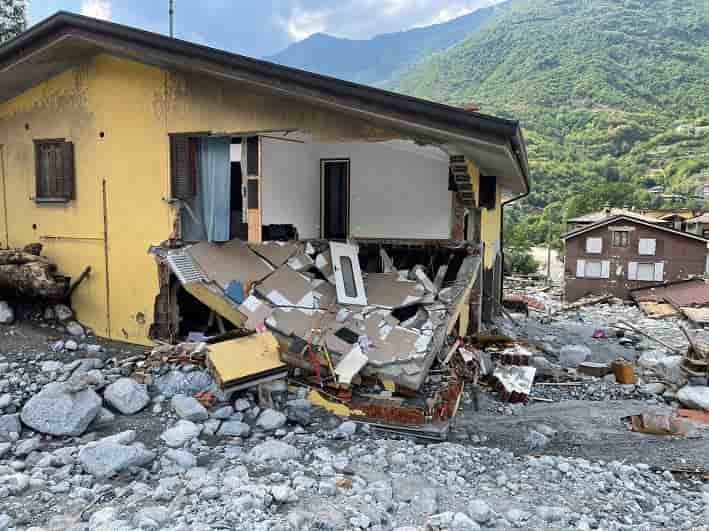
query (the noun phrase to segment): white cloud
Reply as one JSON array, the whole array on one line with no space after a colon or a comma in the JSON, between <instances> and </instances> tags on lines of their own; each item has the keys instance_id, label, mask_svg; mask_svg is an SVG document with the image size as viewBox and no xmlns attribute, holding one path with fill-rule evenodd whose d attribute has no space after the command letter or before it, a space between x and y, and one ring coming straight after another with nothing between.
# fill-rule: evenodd
<instances>
[{"instance_id":1,"label":"white cloud","mask_svg":"<svg viewBox=\"0 0 709 531\"><path fill-rule=\"evenodd\" d=\"M112 16L112 6L110 0L83 0L81 8L81 14L87 16L104 20L111 20Z\"/></svg>"},{"instance_id":2,"label":"white cloud","mask_svg":"<svg viewBox=\"0 0 709 531\"><path fill-rule=\"evenodd\" d=\"M278 22L281 27L286 30L290 39L294 41L300 41L316 33L322 32L326 30L328 26L328 21L333 12L331 9L316 9L308 10L296 5L291 11L290 16L280 18Z\"/></svg>"},{"instance_id":3,"label":"white cloud","mask_svg":"<svg viewBox=\"0 0 709 531\"><path fill-rule=\"evenodd\" d=\"M332 7L332 0L296 0L285 15L278 16L276 20L279 26L286 31L291 42L301 40L315 33L324 32L340 37L355 38L369 38L377 34L400 31L416 27L445 22L470 13L482 7L497 3L502 0L338 0L336 8Z\"/></svg>"}]
</instances>

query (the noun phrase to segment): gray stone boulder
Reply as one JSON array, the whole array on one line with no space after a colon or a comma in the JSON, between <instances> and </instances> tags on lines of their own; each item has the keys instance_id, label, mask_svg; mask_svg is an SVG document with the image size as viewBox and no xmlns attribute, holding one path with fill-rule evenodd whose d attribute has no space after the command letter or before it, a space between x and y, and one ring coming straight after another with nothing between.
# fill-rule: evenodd
<instances>
[{"instance_id":1,"label":"gray stone boulder","mask_svg":"<svg viewBox=\"0 0 709 531\"><path fill-rule=\"evenodd\" d=\"M135 414L141 410L149 403L150 399L145 385L140 384L131 378L121 378L106 388L104 392L104 398L109 404L120 412L127 415Z\"/></svg>"},{"instance_id":2,"label":"gray stone boulder","mask_svg":"<svg viewBox=\"0 0 709 531\"><path fill-rule=\"evenodd\" d=\"M196 398L183 395L175 395L171 400L172 407L174 408L178 416L183 419L195 422L207 420L209 416L208 411Z\"/></svg>"},{"instance_id":3,"label":"gray stone boulder","mask_svg":"<svg viewBox=\"0 0 709 531\"><path fill-rule=\"evenodd\" d=\"M287 418L283 413L270 409L266 409L258 416L257 425L266 431L273 431L282 427L285 425Z\"/></svg>"},{"instance_id":4,"label":"gray stone boulder","mask_svg":"<svg viewBox=\"0 0 709 531\"><path fill-rule=\"evenodd\" d=\"M85 335L85 331L82 325L76 321L68 321L65 325L67 332L71 335L77 337L82 337Z\"/></svg>"},{"instance_id":5,"label":"gray stone boulder","mask_svg":"<svg viewBox=\"0 0 709 531\"><path fill-rule=\"evenodd\" d=\"M580 364L590 359L592 355L592 351L586 345L566 345L561 348L559 356L559 361L562 367L569 368L576 368Z\"/></svg>"},{"instance_id":6,"label":"gray stone boulder","mask_svg":"<svg viewBox=\"0 0 709 531\"><path fill-rule=\"evenodd\" d=\"M77 393L72 393L63 383L50 383L41 391L33 396L24 406L20 416L23 423L37 432L58 436L78 436L84 433L89 425L96 417L101 409L102 403L101 397L91 389L86 389Z\"/></svg>"},{"instance_id":7,"label":"gray stone boulder","mask_svg":"<svg viewBox=\"0 0 709 531\"><path fill-rule=\"evenodd\" d=\"M259 444L252 449L249 453L249 458L253 461L262 463L275 460L282 461L292 459L297 459L300 455L300 451L296 448L284 442L276 440L270 440Z\"/></svg>"},{"instance_id":8,"label":"gray stone boulder","mask_svg":"<svg viewBox=\"0 0 709 531\"><path fill-rule=\"evenodd\" d=\"M13 308L5 301L0 301L0 324L11 324L15 321L15 316Z\"/></svg>"},{"instance_id":9,"label":"gray stone boulder","mask_svg":"<svg viewBox=\"0 0 709 531\"><path fill-rule=\"evenodd\" d=\"M87 446L79 452L79 461L86 472L98 478L109 478L131 467L141 467L150 464L155 458L155 454L138 445L129 446L110 442L101 443Z\"/></svg>"},{"instance_id":10,"label":"gray stone boulder","mask_svg":"<svg viewBox=\"0 0 709 531\"><path fill-rule=\"evenodd\" d=\"M201 428L197 425L190 421L184 420L179 420L175 426L165 431L161 434L161 438L168 447L177 448L198 437L201 432Z\"/></svg>"},{"instance_id":11,"label":"gray stone boulder","mask_svg":"<svg viewBox=\"0 0 709 531\"><path fill-rule=\"evenodd\" d=\"M0 441L11 440L11 434L21 434L20 414L13 414L11 415L6 415L0 416Z\"/></svg>"},{"instance_id":12,"label":"gray stone boulder","mask_svg":"<svg viewBox=\"0 0 709 531\"><path fill-rule=\"evenodd\" d=\"M58 304L53 307L54 312L53 313L57 320L64 322L72 319L74 315L72 310L67 306L63 304Z\"/></svg>"},{"instance_id":13,"label":"gray stone boulder","mask_svg":"<svg viewBox=\"0 0 709 531\"><path fill-rule=\"evenodd\" d=\"M709 387L705 386L686 386L677 391L677 398L681 403L690 408L709 411Z\"/></svg>"},{"instance_id":14,"label":"gray stone boulder","mask_svg":"<svg viewBox=\"0 0 709 531\"><path fill-rule=\"evenodd\" d=\"M251 429L249 425L245 423L238 421L226 421L222 423L222 424L217 433L221 436L241 437L245 438L249 436Z\"/></svg>"}]
</instances>

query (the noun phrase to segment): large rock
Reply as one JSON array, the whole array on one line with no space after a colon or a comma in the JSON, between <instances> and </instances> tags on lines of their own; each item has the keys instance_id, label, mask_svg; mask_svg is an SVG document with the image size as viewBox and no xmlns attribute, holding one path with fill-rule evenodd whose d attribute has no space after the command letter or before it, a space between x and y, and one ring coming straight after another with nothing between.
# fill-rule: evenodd
<instances>
[{"instance_id":1,"label":"large rock","mask_svg":"<svg viewBox=\"0 0 709 531\"><path fill-rule=\"evenodd\" d=\"M76 321L68 321L65 325L67 332L71 335L77 337L82 337L85 335L85 331L82 325Z\"/></svg>"},{"instance_id":2,"label":"large rock","mask_svg":"<svg viewBox=\"0 0 709 531\"><path fill-rule=\"evenodd\" d=\"M265 462L273 460L281 460L297 459L301 452L296 448L284 442L276 440L268 440L254 447L249 454L249 457L256 462Z\"/></svg>"},{"instance_id":3,"label":"large rock","mask_svg":"<svg viewBox=\"0 0 709 531\"><path fill-rule=\"evenodd\" d=\"M21 413L22 422L36 431L56 436L80 436L99 413L102 405L102 401L99 395L90 388L76 393L71 393L63 383L50 383L40 392L32 397L24 406Z\"/></svg>"},{"instance_id":4,"label":"large rock","mask_svg":"<svg viewBox=\"0 0 709 531\"><path fill-rule=\"evenodd\" d=\"M666 356L659 361L655 367L655 371L662 380L671 384L680 385L686 382L686 378L681 369L682 356L678 355L674 355L672 356Z\"/></svg>"},{"instance_id":5,"label":"large rock","mask_svg":"<svg viewBox=\"0 0 709 531\"><path fill-rule=\"evenodd\" d=\"M182 446L193 439L199 436L201 428L192 422L185 420L179 420L175 426L165 431L161 435L161 439L169 446L173 448L177 448Z\"/></svg>"},{"instance_id":6,"label":"large rock","mask_svg":"<svg viewBox=\"0 0 709 531\"><path fill-rule=\"evenodd\" d=\"M204 421L210 416L204 406L195 398L183 395L175 395L170 401L178 416L186 420L193 421Z\"/></svg>"},{"instance_id":7,"label":"large rock","mask_svg":"<svg viewBox=\"0 0 709 531\"><path fill-rule=\"evenodd\" d=\"M586 345L564 345L560 351L559 360L562 367L569 368L576 368L578 365L591 358L592 352Z\"/></svg>"},{"instance_id":8,"label":"large rock","mask_svg":"<svg viewBox=\"0 0 709 531\"><path fill-rule=\"evenodd\" d=\"M15 316L13 308L5 301L0 301L0 324L11 324L14 322Z\"/></svg>"},{"instance_id":9,"label":"large rock","mask_svg":"<svg viewBox=\"0 0 709 531\"><path fill-rule=\"evenodd\" d=\"M286 422L286 417L283 413L270 409L265 409L260 415L257 421L257 425L266 431L273 431L284 426Z\"/></svg>"},{"instance_id":10,"label":"large rock","mask_svg":"<svg viewBox=\"0 0 709 531\"><path fill-rule=\"evenodd\" d=\"M218 435L225 436L237 437L241 437L245 438L249 436L250 432L250 427L248 424L238 421L224 421L218 431Z\"/></svg>"},{"instance_id":11,"label":"large rock","mask_svg":"<svg viewBox=\"0 0 709 531\"><path fill-rule=\"evenodd\" d=\"M143 409L148 403L150 399L145 386L130 378L122 378L107 387L104 393L104 397L108 403L122 413L129 415L136 413Z\"/></svg>"},{"instance_id":12,"label":"large rock","mask_svg":"<svg viewBox=\"0 0 709 531\"><path fill-rule=\"evenodd\" d=\"M63 304L56 304L53 309L54 316L60 321L64 322L72 319L74 315L72 310L67 306Z\"/></svg>"},{"instance_id":13,"label":"large rock","mask_svg":"<svg viewBox=\"0 0 709 531\"><path fill-rule=\"evenodd\" d=\"M9 436L14 433L19 435L21 432L20 414L12 414L10 415L6 415L0 416L0 441L9 440L13 439Z\"/></svg>"},{"instance_id":14,"label":"large rock","mask_svg":"<svg viewBox=\"0 0 709 531\"><path fill-rule=\"evenodd\" d=\"M678 391L677 398L681 403L688 407L695 409L699 409L709 411L709 387L705 386L685 386Z\"/></svg>"},{"instance_id":15,"label":"large rock","mask_svg":"<svg viewBox=\"0 0 709 531\"><path fill-rule=\"evenodd\" d=\"M109 478L128 468L148 465L156 458L154 453L136 445L130 446L108 442L104 442L97 444L88 446L82 449L79 453L79 460L85 471L96 477L103 478Z\"/></svg>"}]
</instances>

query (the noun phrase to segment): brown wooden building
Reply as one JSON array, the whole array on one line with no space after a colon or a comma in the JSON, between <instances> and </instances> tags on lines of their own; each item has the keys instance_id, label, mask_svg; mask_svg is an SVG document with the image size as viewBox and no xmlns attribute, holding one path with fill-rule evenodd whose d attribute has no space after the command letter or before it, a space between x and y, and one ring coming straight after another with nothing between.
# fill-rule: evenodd
<instances>
[{"instance_id":1,"label":"brown wooden building","mask_svg":"<svg viewBox=\"0 0 709 531\"><path fill-rule=\"evenodd\" d=\"M574 301L588 294L610 293L621 298L629 298L629 290L669 281L684 279L704 275L707 271L707 256L709 239L693 234L679 231L626 215L617 215L572 231L562 236L566 244L565 277L565 293L568 301Z\"/></svg>"}]
</instances>

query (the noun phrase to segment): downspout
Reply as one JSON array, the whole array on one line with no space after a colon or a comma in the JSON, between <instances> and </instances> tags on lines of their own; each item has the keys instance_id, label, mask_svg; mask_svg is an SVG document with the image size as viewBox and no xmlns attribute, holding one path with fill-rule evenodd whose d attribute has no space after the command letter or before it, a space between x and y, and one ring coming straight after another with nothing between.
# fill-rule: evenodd
<instances>
[{"instance_id":1,"label":"downspout","mask_svg":"<svg viewBox=\"0 0 709 531\"><path fill-rule=\"evenodd\" d=\"M502 271L500 278L499 292L503 299L504 287L504 279L505 257L504 232L504 223L505 205L522 199L526 197L530 194L530 187L527 180L527 188L525 192L506 201L501 202L501 212L500 235L501 245Z\"/></svg>"}]
</instances>

